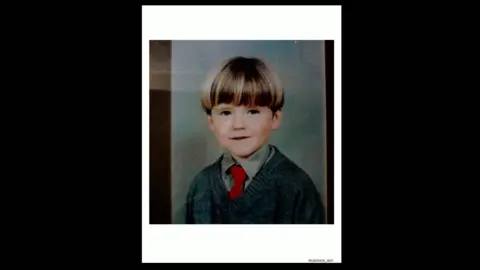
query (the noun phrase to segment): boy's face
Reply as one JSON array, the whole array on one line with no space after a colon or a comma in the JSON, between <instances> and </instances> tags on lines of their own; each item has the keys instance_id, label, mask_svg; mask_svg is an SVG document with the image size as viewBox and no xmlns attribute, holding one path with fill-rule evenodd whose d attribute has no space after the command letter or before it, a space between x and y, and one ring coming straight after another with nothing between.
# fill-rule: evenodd
<instances>
[{"instance_id":1,"label":"boy's face","mask_svg":"<svg viewBox=\"0 0 480 270\"><path fill-rule=\"evenodd\" d=\"M279 128L282 115L281 109L274 114L268 107L257 107L235 106L227 104L221 104L212 108L212 113L208 118L209 128L214 134L220 146L229 150L234 157L247 158L267 142L270 136L270 132Z\"/></svg>"}]
</instances>

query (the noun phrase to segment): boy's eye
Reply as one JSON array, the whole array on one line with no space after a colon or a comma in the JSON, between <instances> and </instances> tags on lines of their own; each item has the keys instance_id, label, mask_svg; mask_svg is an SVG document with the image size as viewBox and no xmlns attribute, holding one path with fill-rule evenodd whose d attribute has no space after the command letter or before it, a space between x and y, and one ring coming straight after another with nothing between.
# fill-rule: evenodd
<instances>
[{"instance_id":1,"label":"boy's eye","mask_svg":"<svg viewBox=\"0 0 480 270\"><path fill-rule=\"evenodd\" d=\"M231 112L229 111L221 111L220 114L221 115L227 116L231 114Z\"/></svg>"},{"instance_id":2,"label":"boy's eye","mask_svg":"<svg viewBox=\"0 0 480 270\"><path fill-rule=\"evenodd\" d=\"M251 114L259 114L260 112L260 111L256 109L251 109L253 110L249 110L248 113Z\"/></svg>"}]
</instances>

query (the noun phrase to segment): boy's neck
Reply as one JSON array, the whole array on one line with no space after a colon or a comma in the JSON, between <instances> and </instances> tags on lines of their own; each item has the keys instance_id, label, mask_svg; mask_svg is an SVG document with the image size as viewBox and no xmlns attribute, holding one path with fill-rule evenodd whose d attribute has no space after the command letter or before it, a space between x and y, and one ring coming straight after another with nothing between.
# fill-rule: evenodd
<instances>
[{"instance_id":1,"label":"boy's neck","mask_svg":"<svg viewBox=\"0 0 480 270\"><path fill-rule=\"evenodd\" d=\"M242 157L238 158L234 156L230 153L226 152L221 161L221 165L223 172L226 172L231 166L236 164L242 166L245 170L249 178L253 178L258 172L268 159L271 153L270 144L265 144L252 154L248 157Z\"/></svg>"},{"instance_id":2,"label":"boy's neck","mask_svg":"<svg viewBox=\"0 0 480 270\"><path fill-rule=\"evenodd\" d=\"M236 161L241 163L245 161L251 160L252 159L257 155L259 155L262 151L265 152L268 147L268 144L265 144L262 146L251 154L252 155L242 157L234 155L235 154L230 153L230 154Z\"/></svg>"}]
</instances>

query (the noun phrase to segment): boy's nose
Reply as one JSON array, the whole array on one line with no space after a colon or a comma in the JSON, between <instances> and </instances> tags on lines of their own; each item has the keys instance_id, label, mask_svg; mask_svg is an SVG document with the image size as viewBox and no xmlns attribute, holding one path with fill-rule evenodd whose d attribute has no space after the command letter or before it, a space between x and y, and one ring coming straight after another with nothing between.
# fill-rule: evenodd
<instances>
[{"instance_id":1,"label":"boy's nose","mask_svg":"<svg viewBox=\"0 0 480 270\"><path fill-rule=\"evenodd\" d=\"M245 123L244 122L244 118L242 114L237 114L234 116L233 123L233 128L237 129L239 128L243 128Z\"/></svg>"}]
</instances>

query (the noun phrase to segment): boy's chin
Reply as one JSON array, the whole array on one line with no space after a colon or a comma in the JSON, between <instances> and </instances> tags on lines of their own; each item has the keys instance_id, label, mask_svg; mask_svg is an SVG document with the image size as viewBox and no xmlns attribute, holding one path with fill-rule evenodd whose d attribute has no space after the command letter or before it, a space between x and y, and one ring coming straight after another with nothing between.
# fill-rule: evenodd
<instances>
[{"instance_id":1,"label":"boy's chin","mask_svg":"<svg viewBox=\"0 0 480 270\"><path fill-rule=\"evenodd\" d=\"M243 158L247 158L254 154L255 150L253 149L241 149L243 150L235 149L230 149L232 148L228 149L231 154L237 157Z\"/></svg>"}]
</instances>

